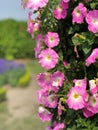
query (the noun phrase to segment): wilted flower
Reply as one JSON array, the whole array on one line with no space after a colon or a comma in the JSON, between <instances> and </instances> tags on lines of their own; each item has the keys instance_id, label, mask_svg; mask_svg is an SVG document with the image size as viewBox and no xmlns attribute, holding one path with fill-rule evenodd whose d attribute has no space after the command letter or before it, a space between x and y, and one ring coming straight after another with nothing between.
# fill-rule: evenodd
<instances>
[{"instance_id":1,"label":"wilted flower","mask_svg":"<svg viewBox=\"0 0 98 130\"><path fill-rule=\"evenodd\" d=\"M50 113L52 112L50 112L46 109L45 108L40 106L39 109L38 113L39 117L43 122L48 121L50 121L51 120L53 115Z\"/></svg>"}]
</instances>

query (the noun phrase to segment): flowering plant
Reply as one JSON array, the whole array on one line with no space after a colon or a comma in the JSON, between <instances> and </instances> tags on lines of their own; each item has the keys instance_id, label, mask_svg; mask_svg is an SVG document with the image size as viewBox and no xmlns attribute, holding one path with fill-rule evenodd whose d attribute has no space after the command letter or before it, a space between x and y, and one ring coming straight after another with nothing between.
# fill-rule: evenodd
<instances>
[{"instance_id":1,"label":"flowering plant","mask_svg":"<svg viewBox=\"0 0 98 130\"><path fill-rule=\"evenodd\" d=\"M43 122L51 120L51 125L46 128L48 130L93 130L98 129L98 69L98 63L97 59L98 55L98 1L96 0L35 0L22 0L22 7L24 8L27 6L30 10L28 18L28 23L27 30L35 41L36 45L34 50L35 52L35 56L39 61L42 67L44 67L46 71L44 73L40 73L37 77L38 83L41 88L37 93L38 101L40 105L39 110L39 117ZM32 14L36 14L36 18L32 19Z\"/></svg>"}]
</instances>

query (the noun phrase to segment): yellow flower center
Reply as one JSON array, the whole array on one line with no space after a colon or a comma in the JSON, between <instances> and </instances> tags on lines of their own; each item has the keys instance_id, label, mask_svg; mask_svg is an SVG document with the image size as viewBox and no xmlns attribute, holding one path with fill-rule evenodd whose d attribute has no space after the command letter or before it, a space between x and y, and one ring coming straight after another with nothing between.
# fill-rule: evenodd
<instances>
[{"instance_id":1,"label":"yellow flower center","mask_svg":"<svg viewBox=\"0 0 98 130\"><path fill-rule=\"evenodd\" d=\"M92 98L91 96L90 101L91 106L95 106L96 104L96 100L93 96Z\"/></svg>"},{"instance_id":2,"label":"yellow flower center","mask_svg":"<svg viewBox=\"0 0 98 130\"><path fill-rule=\"evenodd\" d=\"M76 9L76 15L79 16L80 16L81 13L80 10Z\"/></svg>"},{"instance_id":3,"label":"yellow flower center","mask_svg":"<svg viewBox=\"0 0 98 130\"><path fill-rule=\"evenodd\" d=\"M51 60L51 56L50 55L46 55L45 58L46 61L50 61Z\"/></svg>"},{"instance_id":4,"label":"yellow flower center","mask_svg":"<svg viewBox=\"0 0 98 130\"><path fill-rule=\"evenodd\" d=\"M54 81L53 81L52 85L54 86L58 86L59 82L60 82L60 78L58 78Z\"/></svg>"},{"instance_id":5,"label":"yellow flower center","mask_svg":"<svg viewBox=\"0 0 98 130\"><path fill-rule=\"evenodd\" d=\"M49 39L50 42L54 41L54 39L55 38L51 37Z\"/></svg>"},{"instance_id":6,"label":"yellow flower center","mask_svg":"<svg viewBox=\"0 0 98 130\"><path fill-rule=\"evenodd\" d=\"M61 12L62 10L62 6L60 4L58 7L58 11Z\"/></svg>"},{"instance_id":7,"label":"yellow flower center","mask_svg":"<svg viewBox=\"0 0 98 130\"><path fill-rule=\"evenodd\" d=\"M97 25L98 25L98 19L93 19L92 22Z\"/></svg>"},{"instance_id":8,"label":"yellow flower center","mask_svg":"<svg viewBox=\"0 0 98 130\"><path fill-rule=\"evenodd\" d=\"M81 81L77 81L76 84L76 86L80 86L81 85Z\"/></svg>"},{"instance_id":9,"label":"yellow flower center","mask_svg":"<svg viewBox=\"0 0 98 130\"><path fill-rule=\"evenodd\" d=\"M76 93L72 96L76 99L79 98L79 94Z\"/></svg>"}]
</instances>

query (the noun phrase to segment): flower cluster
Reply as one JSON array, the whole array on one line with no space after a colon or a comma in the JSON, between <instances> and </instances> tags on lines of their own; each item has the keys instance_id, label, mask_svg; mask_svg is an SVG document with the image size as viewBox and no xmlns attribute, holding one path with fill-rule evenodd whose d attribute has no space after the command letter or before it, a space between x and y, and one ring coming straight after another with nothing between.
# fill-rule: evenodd
<instances>
[{"instance_id":1,"label":"flower cluster","mask_svg":"<svg viewBox=\"0 0 98 130\"><path fill-rule=\"evenodd\" d=\"M22 7L27 6L30 10L28 18L27 30L35 41L35 56L38 60L41 65L45 70L45 72L38 74L37 79L40 88L37 92L38 103L40 104L39 111L39 117L43 122L47 121L51 121L51 125L46 128L48 130L61 130L69 128L82 130L82 128L91 130L95 125L98 129L98 121L96 120L98 115L98 65L97 61L98 57L98 10L98 2L91 0L58 0L51 1L45 0L22 0ZM31 16L37 12L35 19Z\"/></svg>"}]
</instances>

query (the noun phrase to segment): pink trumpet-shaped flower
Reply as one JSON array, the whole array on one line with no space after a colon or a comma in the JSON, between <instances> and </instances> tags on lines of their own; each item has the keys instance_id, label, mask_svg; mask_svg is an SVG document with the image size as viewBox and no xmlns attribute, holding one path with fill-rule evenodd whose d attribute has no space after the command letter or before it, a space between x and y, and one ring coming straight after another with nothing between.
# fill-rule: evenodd
<instances>
[{"instance_id":1,"label":"pink trumpet-shaped flower","mask_svg":"<svg viewBox=\"0 0 98 130\"><path fill-rule=\"evenodd\" d=\"M93 49L92 53L90 55L86 60L86 66L90 66L90 64L95 63L98 56L98 48L94 48L96 49Z\"/></svg>"},{"instance_id":2,"label":"pink trumpet-shaped flower","mask_svg":"<svg viewBox=\"0 0 98 130\"><path fill-rule=\"evenodd\" d=\"M72 87L70 90L70 91L67 96L68 98L66 102L68 105L70 109L72 109L76 110L81 109L85 107L85 99L87 98L87 94L85 89L79 88L77 85L76 87Z\"/></svg>"},{"instance_id":3,"label":"pink trumpet-shaped flower","mask_svg":"<svg viewBox=\"0 0 98 130\"><path fill-rule=\"evenodd\" d=\"M87 83L86 79L74 79L73 82L75 85L73 86L78 86L78 87L86 89Z\"/></svg>"},{"instance_id":4,"label":"pink trumpet-shaped flower","mask_svg":"<svg viewBox=\"0 0 98 130\"><path fill-rule=\"evenodd\" d=\"M98 33L98 10L92 10L91 12L90 10L86 16L86 21L88 24L88 30L94 33Z\"/></svg>"},{"instance_id":5,"label":"pink trumpet-shaped flower","mask_svg":"<svg viewBox=\"0 0 98 130\"><path fill-rule=\"evenodd\" d=\"M48 0L28 0L27 5L28 8L33 10L37 10L36 11L40 8L43 8L45 5L46 7L46 5L48 2Z\"/></svg>"},{"instance_id":6,"label":"pink trumpet-shaped flower","mask_svg":"<svg viewBox=\"0 0 98 130\"><path fill-rule=\"evenodd\" d=\"M50 112L46 109L45 108L40 106L39 109L38 113L39 117L43 122L48 121L50 121L51 120L53 115L50 113L52 112Z\"/></svg>"},{"instance_id":7,"label":"pink trumpet-shaped flower","mask_svg":"<svg viewBox=\"0 0 98 130\"><path fill-rule=\"evenodd\" d=\"M79 5L73 10L72 15L72 22L75 23L83 23L84 17L86 16L87 12L87 10L85 6L81 3L79 3Z\"/></svg>"},{"instance_id":8,"label":"pink trumpet-shaped flower","mask_svg":"<svg viewBox=\"0 0 98 130\"><path fill-rule=\"evenodd\" d=\"M67 15L68 3L67 3L62 0L61 0L59 4L55 10L53 12L55 18L59 20L59 19L63 19L66 18Z\"/></svg>"},{"instance_id":9,"label":"pink trumpet-shaped flower","mask_svg":"<svg viewBox=\"0 0 98 130\"><path fill-rule=\"evenodd\" d=\"M49 32L45 35L44 40L45 44L50 48L52 48L58 45L60 41L58 33L54 32Z\"/></svg>"},{"instance_id":10,"label":"pink trumpet-shaped flower","mask_svg":"<svg viewBox=\"0 0 98 130\"><path fill-rule=\"evenodd\" d=\"M49 70L50 69L54 68L58 62L58 58L59 58L58 54L52 49L48 48L49 49L42 50L39 56L39 62L42 66L43 67Z\"/></svg>"}]
</instances>

